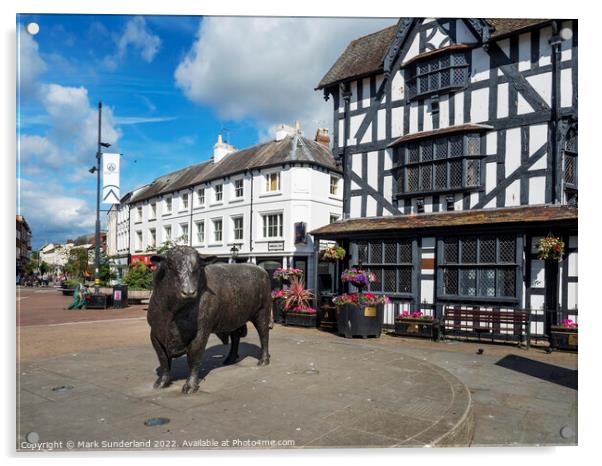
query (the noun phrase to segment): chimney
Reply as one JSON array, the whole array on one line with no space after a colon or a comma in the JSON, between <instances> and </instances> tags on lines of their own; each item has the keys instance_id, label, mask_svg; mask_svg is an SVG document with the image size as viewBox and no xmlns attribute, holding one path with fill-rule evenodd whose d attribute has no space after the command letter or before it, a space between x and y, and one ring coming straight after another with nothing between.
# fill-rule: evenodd
<instances>
[{"instance_id":1,"label":"chimney","mask_svg":"<svg viewBox=\"0 0 602 466\"><path fill-rule=\"evenodd\" d=\"M221 133L220 135L219 133L217 143L214 145L213 158L214 163L217 163L223 159L223 158L236 150L234 147L227 143L223 142Z\"/></svg>"},{"instance_id":2,"label":"chimney","mask_svg":"<svg viewBox=\"0 0 602 466\"><path fill-rule=\"evenodd\" d=\"M316 142L326 147L329 147L330 139L327 128L318 128L316 132L315 139Z\"/></svg>"},{"instance_id":3,"label":"chimney","mask_svg":"<svg viewBox=\"0 0 602 466\"><path fill-rule=\"evenodd\" d=\"M276 128L276 136L275 140L277 141L281 141L282 140L288 136L293 136L297 130L288 125L284 124L279 124Z\"/></svg>"}]
</instances>

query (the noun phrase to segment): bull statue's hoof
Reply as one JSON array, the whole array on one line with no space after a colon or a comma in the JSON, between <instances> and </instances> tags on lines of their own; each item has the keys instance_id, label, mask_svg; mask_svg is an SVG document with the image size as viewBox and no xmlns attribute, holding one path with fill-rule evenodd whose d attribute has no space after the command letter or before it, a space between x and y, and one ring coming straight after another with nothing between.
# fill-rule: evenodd
<instances>
[{"instance_id":1,"label":"bull statue's hoof","mask_svg":"<svg viewBox=\"0 0 602 466\"><path fill-rule=\"evenodd\" d=\"M269 357L267 358L262 358L258 361L257 365L260 366L265 366L269 365L270 361Z\"/></svg>"},{"instance_id":2,"label":"bull statue's hoof","mask_svg":"<svg viewBox=\"0 0 602 466\"><path fill-rule=\"evenodd\" d=\"M182 389L182 393L185 394L192 394L198 391L199 387L199 383L194 384L190 384L188 381L183 385Z\"/></svg>"},{"instance_id":3,"label":"bull statue's hoof","mask_svg":"<svg viewBox=\"0 0 602 466\"><path fill-rule=\"evenodd\" d=\"M171 378L167 376L160 376L155 382L153 386L154 389L162 389L167 387L172 384L171 383Z\"/></svg>"}]
</instances>

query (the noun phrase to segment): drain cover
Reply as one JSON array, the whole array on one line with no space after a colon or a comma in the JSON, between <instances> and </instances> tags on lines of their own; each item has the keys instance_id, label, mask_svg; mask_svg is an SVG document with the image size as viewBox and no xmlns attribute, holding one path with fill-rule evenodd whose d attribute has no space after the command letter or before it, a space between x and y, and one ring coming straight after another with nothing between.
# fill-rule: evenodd
<instances>
[{"instance_id":1,"label":"drain cover","mask_svg":"<svg viewBox=\"0 0 602 466\"><path fill-rule=\"evenodd\" d=\"M169 420L171 419L160 417L156 418L152 418L148 419L144 422L144 425L149 426L159 426L167 424L171 421Z\"/></svg>"},{"instance_id":2,"label":"drain cover","mask_svg":"<svg viewBox=\"0 0 602 466\"><path fill-rule=\"evenodd\" d=\"M53 386L52 391L60 393L68 391L73 389L73 386L67 385L63 385L65 386L60 386L54 387Z\"/></svg>"}]
</instances>

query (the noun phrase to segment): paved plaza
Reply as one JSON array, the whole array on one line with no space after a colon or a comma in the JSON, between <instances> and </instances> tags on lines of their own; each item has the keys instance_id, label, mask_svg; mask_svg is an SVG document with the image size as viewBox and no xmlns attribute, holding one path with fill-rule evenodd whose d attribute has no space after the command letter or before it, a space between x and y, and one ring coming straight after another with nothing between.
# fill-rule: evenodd
<instances>
[{"instance_id":1,"label":"paved plaza","mask_svg":"<svg viewBox=\"0 0 602 466\"><path fill-rule=\"evenodd\" d=\"M221 366L229 349L212 336L205 355L200 392L185 397L180 392L187 371L185 357L174 361L174 385L163 391L152 390L158 364L149 340L145 306L133 306L125 310L93 311L66 311L70 299L52 290L18 290L18 322L17 447L24 451L45 443L58 450L87 450L147 448L302 448L539 445L577 444L577 355L566 353L547 354L543 348L521 349L514 346L453 342L441 343L383 335L380 339L350 340L314 329L288 328L277 325L270 335L271 366L256 367L259 349L256 331L250 327L248 336L241 344L241 361L234 366ZM144 425L157 419L169 421L161 425Z\"/></svg>"}]
</instances>

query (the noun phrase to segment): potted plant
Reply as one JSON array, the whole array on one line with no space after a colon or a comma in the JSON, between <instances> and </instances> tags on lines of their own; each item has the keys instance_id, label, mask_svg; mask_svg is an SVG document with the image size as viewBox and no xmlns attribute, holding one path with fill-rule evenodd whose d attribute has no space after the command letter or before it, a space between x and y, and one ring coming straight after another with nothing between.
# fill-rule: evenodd
<instances>
[{"instance_id":1,"label":"potted plant","mask_svg":"<svg viewBox=\"0 0 602 466\"><path fill-rule=\"evenodd\" d=\"M427 338L436 339L437 321L431 316L426 315L419 311L414 312L404 311L395 318L395 335L402 336L413 336Z\"/></svg>"},{"instance_id":2,"label":"potted plant","mask_svg":"<svg viewBox=\"0 0 602 466\"><path fill-rule=\"evenodd\" d=\"M314 297L313 293L305 288L302 280L298 278L292 278L289 289L286 292L286 296L284 300L285 324L289 325L307 327L317 327L317 314L315 309L310 306L310 302Z\"/></svg>"},{"instance_id":3,"label":"potted plant","mask_svg":"<svg viewBox=\"0 0 602 466\"><path fill-rule=\"evenodd\" d=\"M350 283L361 291L367 285L376 281L376 276L373 272L356 269L349 269L342 272L341 278L344 283Z\"/></svg>"},{"instance_id":4,"label":"potted plant","mask_svg":"<svg viewBox=\"0 0 602 466\"><path fill-rule=\"evenodd\" d=\"M380 337L382 329L383 313L384 304L389 303L388 297L371 293L363 293L346 293L333 298L333 302L337 307L337 322L338 332L348 339L354 336L369 337Z\"/></svg>"},{"instance_id":5,"label":"potted plant","mask_svg":"<svg viewBox=\"0 0 602 466\"><path fill-rule=\"evenodd\" d=\"M304 273L302 269L292 268L279 268L274 270L273 274L273 278L277 279L283 283L288 284L294 279L301 279Z\"/></svg>"},{"instance_id":6,"label":"potted plant","mask_svg":"<svg viewBox=\"0 0 602 466\"><path fill-rule=\"evenodd\" d=\"M274 322L279 323L284 323L284 302L286 297L287 291L282 289L274 290L271 292L272 297L272 302L273 302L272 306L273 318Z\"/></svg>"},{"instance_id":7,"label":"potted plant","mask_svg":"<svg viewBox=\"0 0 602 466\"><path fill-rule=\"evenodd\" d=\"M344 248L335 245L324 250L320 252L320 260L328 262L337 262L345 258L346 252Z\"/></svg>"},{"instance_id":8,"label":"potted plant","mask_svg":"<svg viewBox=\"0 0 602 466\"><path fill-rule=\"evenodd\" d=\"M578 324L570 319L564 319L560 325L551 326L550 339L550 347L556 349L572 351L578 351Z\"/></svg>"},{"instance_id":9,"label":"potted plant","mask_svg":"<svg viewBox=\"0 0 602 466\"><path fill-rule=\"evenodd\" d=\"M565 243L559 238L550 234L544 238L540 239L536 244L538 251L538 258L541 260L562 260L563 255L565 247Z\"/></svg>"}]
</instances>

